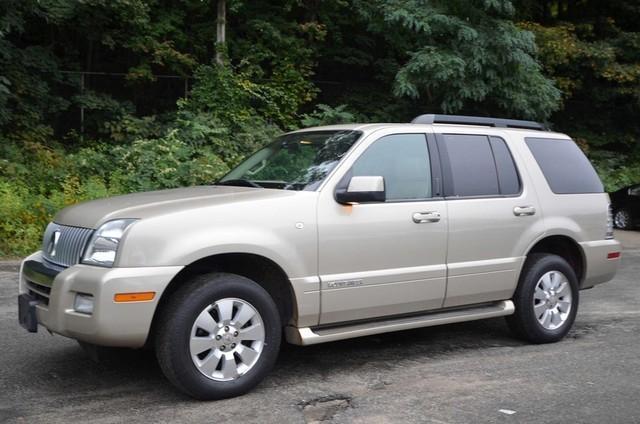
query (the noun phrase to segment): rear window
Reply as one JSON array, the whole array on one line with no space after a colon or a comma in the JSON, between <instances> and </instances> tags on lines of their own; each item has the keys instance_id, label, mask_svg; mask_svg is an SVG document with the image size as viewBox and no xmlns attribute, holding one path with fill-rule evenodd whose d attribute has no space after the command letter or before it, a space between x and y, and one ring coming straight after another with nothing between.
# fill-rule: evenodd
<instances>
[{"instance_id":1,"label":"rear window","mask_svg":"<svg viewBox=\"0 0 640 424\"><path fill-rule=\"evenodd\" d=\"M566 139L532 138L525 138L526 143L535 158L547 181L552 191L557 194L602 193L604 189L599 177L588 159L580 149L572 140Z\"/></svg>"}]
</instances>

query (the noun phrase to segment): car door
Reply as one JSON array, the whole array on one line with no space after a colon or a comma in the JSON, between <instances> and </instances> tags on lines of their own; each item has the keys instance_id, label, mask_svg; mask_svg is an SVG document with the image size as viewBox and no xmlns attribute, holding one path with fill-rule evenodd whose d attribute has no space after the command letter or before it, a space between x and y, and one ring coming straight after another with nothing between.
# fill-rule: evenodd
<instances>
[{"instance_id":1,"label":"car door","mask_svg":"<svg viewBox=\"0 0 640 424\"><path fill-rule=\"evenodd\" d=\"M630 214L634 223L637 223L640 215L640 185L635 185L628 189L628 195L626 200L628 201Z\"/></svg>"},{"instance_id":2,"label":"car door","mask_svg":"<svg viewBox=\"0 0 640 424\"><path fill-rule=\"evenodd\" d=\"M462 129L449 133L445 132L437 133L436 137L442 161L445 197L448 203L449 229L447 266L448 270L447 293L444 306L449 307L479 303L510 298L514 292L526 250L532 241L543 232L538 199L526 172L519 172L514 157L506 142L507 134L497 135L479 133Z\"/></svg>"},{"instance_id":3,"label":"car door","mask_svg":"<svg viewBox=\"0 0 640 424\"><path fill-rule=\"evenodd\" d=\"M424 133L403 134L378 132L364 140L339 169L337 174L322 191L318 209L319 247L319 273L321 281L321 324L359 320L423 311L441 307L444 298L446 283L446 264L447 214L446 205L440 194L440 168L434 138L429 141ZM334 197L336 187L353 176L383 176L387 201L350 205L339 204Z\"/></svg>"}]
</instances>

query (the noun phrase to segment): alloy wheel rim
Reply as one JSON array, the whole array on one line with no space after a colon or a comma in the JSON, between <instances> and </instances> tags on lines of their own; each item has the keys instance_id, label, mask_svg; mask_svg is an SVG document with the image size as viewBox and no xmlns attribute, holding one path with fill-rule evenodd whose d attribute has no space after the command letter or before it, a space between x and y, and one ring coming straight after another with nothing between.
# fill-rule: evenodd
<instances>
[{"instance_id":1,"label":"alloy wheel rim","mask_svg":"<svg viewBox=\"0 0 640 424\"><path fill-rule=\"evenodd\" d=\"M623 211L619 211L615 213L614 221L615 225L620 228L625 228L627 225L629 221L629 217L627 212Z\"/></svg>"},{"instance_id":2,"label":"alloy wheel rim","mask_svg":"<svg viewBox=\"0 0 640 424\"><path fill-rule=\"evenodd\" d=\"M548 330L555 330L563 326L568 319L572 308L572 295L570 283L565 275L561 272L553 270L546 273L539 279L536 285L533 296L533 307L534 313L539 324L544 328Z\"/></svg>"},{"instance_id":3,"label":"alloy wheel rim","mask_svg":"<svg viewBox=\"0 0 640 424\"><path fill-rule=\"evenodd\" d=\"M264 347L265 335L263 320L255 307L245 300L234 298L223 298L209 305L199 314L195 320L190 333L189 349L192 360L198 371L208 378L217 381L232 381L247 373L254 367L261 355Z\"/></svg>"}]
</instances>

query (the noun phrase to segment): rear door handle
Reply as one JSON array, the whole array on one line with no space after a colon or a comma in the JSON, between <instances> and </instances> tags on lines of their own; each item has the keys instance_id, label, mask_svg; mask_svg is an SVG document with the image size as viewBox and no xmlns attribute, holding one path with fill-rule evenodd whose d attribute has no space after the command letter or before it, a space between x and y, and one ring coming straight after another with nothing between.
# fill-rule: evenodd
<instances>
[{"instance_id":1,"label":"rear door handle","mask_svg":"<svg viewBox=\"0 0 640 424\"><path fill-rule=\"evenodd\" d=\"M513 212L515 216L529 216L534 215L536 211L534 207L532 206L518 206L514 207Z\"/></svg>"},{"instance_id":2,"label":"rear door handle","mask_svg":"<svg viewBox=\"0 0 640 424\"><path fill-rule=\"evenodd\" d=\"M440 213L435 211L429 211L427 212L415 212L412 217L413 221L418 224L423 223L437 222L440 221L441 217Z\"/></svg>"}]
</instances>

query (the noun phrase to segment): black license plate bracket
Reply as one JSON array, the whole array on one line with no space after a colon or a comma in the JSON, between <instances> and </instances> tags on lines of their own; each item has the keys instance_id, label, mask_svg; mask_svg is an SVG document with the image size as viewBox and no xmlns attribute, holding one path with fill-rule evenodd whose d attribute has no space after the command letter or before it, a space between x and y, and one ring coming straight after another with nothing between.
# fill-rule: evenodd
<instances>
[{"instance_id":1,"label":"black license plate bracket","mask_svg":"<svg viewBox=\"0 0 640 424\"><path fill-rule=\"evenodd\" d=\"M19 322L21 326L30 332L37 332L38 325L36 311L36 306L39 302L32 296L28 294L21 294L18 298L18 312Z\"/></svg>"}]
</instances>

